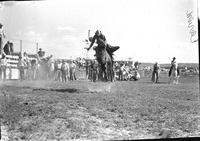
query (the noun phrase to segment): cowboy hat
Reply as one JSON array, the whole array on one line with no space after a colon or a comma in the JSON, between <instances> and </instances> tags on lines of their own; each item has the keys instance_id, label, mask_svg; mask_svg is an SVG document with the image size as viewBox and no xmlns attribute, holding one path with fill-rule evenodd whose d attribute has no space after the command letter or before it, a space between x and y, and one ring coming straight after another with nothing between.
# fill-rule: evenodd
<instances>
[{"instance_id":1,"label":"cowboy hat","mask_svg":"<svg viewBox=\"0 0 200 141\"><path fill-rule=\"evenodd\" d=\"M101 33L100 30L96 30L95 35L99 35Z\"/></svg>"}]
</instances>

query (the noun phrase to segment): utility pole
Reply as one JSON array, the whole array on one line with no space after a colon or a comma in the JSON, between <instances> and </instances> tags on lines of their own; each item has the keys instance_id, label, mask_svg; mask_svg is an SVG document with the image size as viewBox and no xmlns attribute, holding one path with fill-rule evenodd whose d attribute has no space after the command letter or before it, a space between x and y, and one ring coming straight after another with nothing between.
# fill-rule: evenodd
<instances>
[{"instance_id":1,"label":"utility pole","mask_svg":"<svg viewBox=\"0 0 200 141\"><path fill-rule=\"evenodd\" d=\"M88 40L90 36L90 30L88 30Z\"/></svg>"},{"instance_id":2,"label":"utility pole","mask_svg":"<svg viewBox=\"0 0 200 141\"><path fill-rule=\"evenodd\" d=\"M36 44L36 55L38 51L38 41Z\"/></svg>"},{"instance_id":3,"label":"utility pole","mask_svg":"<svg viewBox=\"0 0 200 141\"><path fill-rule=\"evenodd\" d=\"M22 40L20 40L20 54L22 57Z\"/></svg>"}]
</instances>

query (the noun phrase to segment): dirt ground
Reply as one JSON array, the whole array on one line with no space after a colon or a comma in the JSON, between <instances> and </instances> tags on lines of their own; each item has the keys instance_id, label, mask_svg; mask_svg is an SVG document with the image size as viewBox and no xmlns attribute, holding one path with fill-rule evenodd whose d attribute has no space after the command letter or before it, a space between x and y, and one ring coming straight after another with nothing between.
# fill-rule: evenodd
<instances>
[{"instance_id":1,"label":"dirt ground","mask_svg":"<svg viewBox=\"0 0 200 141\"><path fill-rule=\"evenodd\" d=\"M3 124L9 127L8 133L11 140L25 140L34 141L57 140L61 141L74 139L79 140L114 140L118 139L122 140L133 139L171 138L182 137L200 137L200 106L199 83L199 75L189 76L181 77L178 85L169 85L166 77L161 77L158 84L152 84L149 78L143 78L138 81L134 81L98 82L94 83L86 80L79 80L65 83L55 82L8 81L0 83L0 89L1 111L3 115Z\"/></svg>"}]
</instances>

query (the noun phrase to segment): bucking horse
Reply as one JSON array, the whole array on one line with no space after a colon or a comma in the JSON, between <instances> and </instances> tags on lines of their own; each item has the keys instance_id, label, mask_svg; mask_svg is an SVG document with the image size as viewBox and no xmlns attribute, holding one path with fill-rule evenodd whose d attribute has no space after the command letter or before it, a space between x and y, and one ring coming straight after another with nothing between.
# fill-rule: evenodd
<instances>
[{"instance_id":1,"label":"bucking horse","mask_svg":"<svg viewBox=\"0 0 200 141\"><path fill-rule=\"evenodd\" d=\"M105 47L101 46L103 47L98 46L93 49L96 51L96 58L100 66L100 68L99 68L101 73L100 75L100 79L102 80L109 81L107 80L113 81L114 77L113 63L113 59L112 58L108 53Z\"/></svg>"},{"instance_id":2,"label":"bucking horse","mask_svg":"<svg viewBox=\"0 0 200 141\"><path fill-rule=\"evenodd\" d=\"M100 80L111 81L111 83L114 79L114 75L113 64L114 63L113 58L113 52L119 49L119 46L112 47L112 49L107 47L107 46L103 40L99 39L98 40L99 44L97 44L99 45L93 48L96 52L96 58L100 67L99 68L100 75L98 76L100 76Z\"/></svg>"}]
</instances>

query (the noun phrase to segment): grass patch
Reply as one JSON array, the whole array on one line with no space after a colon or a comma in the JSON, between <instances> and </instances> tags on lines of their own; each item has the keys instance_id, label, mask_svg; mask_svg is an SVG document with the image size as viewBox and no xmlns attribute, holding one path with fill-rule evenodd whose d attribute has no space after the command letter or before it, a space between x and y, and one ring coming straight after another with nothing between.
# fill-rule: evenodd
<instances>
[{"instance_id":1,"label":"grass patch","mask_svg":"<svg viewBox=\"0 0 200 141\"><path fill-rule=\"evenodd\" d=\"M3 121L2 123L8 126L10 130L14 129L15 127L19 122L21 118L22 114L22 110L21 101L23 101L19 98L18 98L15 96L3 93L5 94L2 96L0 96L0 113L2 116L2 121Z\"/></svg>"}]
</instances>

